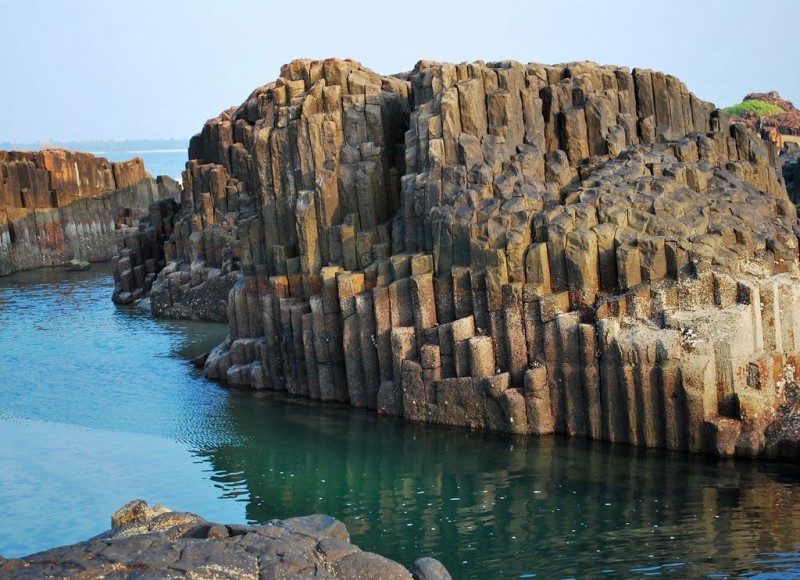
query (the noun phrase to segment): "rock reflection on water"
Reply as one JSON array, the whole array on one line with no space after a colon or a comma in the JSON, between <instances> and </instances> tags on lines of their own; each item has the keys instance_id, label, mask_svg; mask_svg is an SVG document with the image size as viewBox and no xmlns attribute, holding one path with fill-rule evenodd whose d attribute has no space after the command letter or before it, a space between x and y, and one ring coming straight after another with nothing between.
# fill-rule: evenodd
<instances>
[{"instance_id":1,"label":"rock reflection on water","mask_svg":"<svg viewBox=\"0 0 800 580\"><path fill-rule=\"evenodd\" d=\"M797 468L745 462L735 463L550 438L522 439L410 424L347 409L288 402L270 395L260 398L236 392L227 401L241 445L229 445L197 451L215 467L217 486L247 502L246 515L252 522L304 513L329 513L343 520L358 545L406 563L422 553L441 559L456 577L515 577L537 573L537 577L671 575L682 577L748 575L800 564L800 488ZM766 553L783 553L782 559L761 557Z\"/></svg>"},{"instance_id":2,"label":"rock reflection on water","mask_svg":"<svg viewBox=\"0 0 800 580\"><path fill-rule=\"evenodd\" d=\"M536 577L541 578L670 575L681 578L705 576L767 578L800 576L800 478L797 467L725 462L550 438L522 439L404 423L354 409L229 391L203 380L184 358L197 355L221 336L198 324L152 320L142 309L115 308L109 299L112 282L106 270L96 266L92 272L68 274L45 269L0 279L0 523L0 554L19 555L103 532L112 511L136 495L224 522L255 521L324 512L345 521L355 543L406 564L425 554L443 560L456 578Z\"/></svg>"},{"instance_id":3,"label":"rock reflection on water","mask_svg":"<svg viewBox=\"0 0 800 580\"><path fill-rule=\"evenodd\" d=\"M224 521L241 521L244 511L241 503L220 501L202 470L205 465L190 453L190 446L223 444L230 429L222 422L231 420L225 406L228 393L204 380L182 356L193 356L221 339L226 326L157 321L141 310L114 307L109 298L113 283L108 265L95 264L90 271L66 273L57 268L23 272L0 278L0 529L0 555L18 556L91 537L107 529L111 512L134 497L143 497Z\"/></svg>"}]
</instances>

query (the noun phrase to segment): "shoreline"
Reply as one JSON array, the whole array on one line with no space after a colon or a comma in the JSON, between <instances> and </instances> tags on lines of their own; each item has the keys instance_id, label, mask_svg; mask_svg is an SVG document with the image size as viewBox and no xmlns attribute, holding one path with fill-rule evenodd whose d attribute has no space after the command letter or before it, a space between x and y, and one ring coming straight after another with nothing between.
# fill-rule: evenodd
<instances>
[{"instance_id":1,"label":"shoreline","mask_svg":"<svg viewBox=\"0 0 800 580\"><path fill-rule=\"evenodd\" d=\"M687 534L700 534L695 545L704 550L719 543L732 548L734 558L715 560L716 571L736 569L750 561L737 547L748 543L740 537L723 535L731 522L742 515L721 498L707 497L705 489L741 489L751 510L796 495L795 490L781 485L783 467L768 467L773 476L761 477L758 463L721 461L615 445L611 450L587 440L544 437L522 439L461 429L430 429L427 424L381 418L371 412L355 413L347 405L329 405L264 393L232 392L206 381L190 388L208 402L218 400L226 410L217 429L205 427L187 448L206 450L188 457L199 477L194 483L183 479L178 455L155 457L164 446L149 447L126 436L103 437L103 446L91 443L99 435L91 433L85 442L100 463L86 466L90 472L136 471L132 487L122 481L127 497L143 494L221 522L245 522L245 515L252 522L297 514L326 513L342 519L363 547L409 565L406 554L425 554L429 547L460 577L480 577L480 570L556 575L550 564L522 556L499 567L493 562L516 547L499 540L510 533L529 545L541 545L541 557L556 562L558 553L548 543L550 535L570 540L570 530L560 525L575 518L588 522L617 518L637 528L655 522L663 529L702 515L690 509L699 502L723 518L712 528L683 527ZM53 485L50 494L38 498L60 521L50 523L54 528L77 529L79 514L73 514L69 489ZM645 566L647 555L626 543L630 557L618 559L614 543L601 542L599 555L580 563L595 570L598 557L625 569ZM151 320L150 316L130 316L107 301L105 285L91 290L92 299L133 330L135 320ZM206 507L194 488L204 486L215 481L211 501L225 497L234 500ZM74 442L61 431L42 423L50 447ZM541 518L550 534L522 530L525 513ZM103 515L125 498L115 500L93 517L88 537L103 528ZM110 399L122 405L120 396L152 397L132 383ZM75 495L100 501L107 496L101 483ZM158 425L161 414L127 417L128 430L143 421ZM788 523L764 524L772 533L790 537ZM695 547L660 545L669 554L697 553ZM25 448L26 430L7 440L12 448ZM632 520L625 507L633 499L646 502ZM645 473L678 473L673 486ZM15 527L20 538L37 529L32 523ZM130 444L138 450L130 462L117 459L116 448L128 458ZM68 295L71 275L64 276L65 282L53 297ZM714 565L695 564L693 570L715 572ZM82 473L80 460L63 472ZM600 498L614 507L597 507L591 498ZM64 543L55 535L49 535L49 547ZM613 528L604 527L596 533L613 536ZM232 438L216 441L221 428ZM575 550L591 539L578 536ZM175 365L159 358L159 369ZM619 481L625 481L626 493L618 494ZM653 508L669 504L668 514ZM180 360L181 373L187 373L187 364ZM183 415L181 405L169 407ZM33 448L34 457L47 459ZM93 390L83 395L94 400ZM687 498L683 486L693 490ZM263 429L264 421L276 428Z\"/></svg>"}]
</instances>

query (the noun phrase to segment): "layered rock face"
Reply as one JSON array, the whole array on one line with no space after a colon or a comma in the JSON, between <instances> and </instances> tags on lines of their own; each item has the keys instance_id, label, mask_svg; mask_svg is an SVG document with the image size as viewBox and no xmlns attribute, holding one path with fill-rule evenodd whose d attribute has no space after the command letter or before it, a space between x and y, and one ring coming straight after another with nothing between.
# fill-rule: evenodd
<instances>
[{"instance_id":1,"label":"layered rock face","mask_svg":"<svg viewBox=\"0 0 800 580\"><path fill-rule=\"evenodd\" d=\"M137 225L140 218L147 213L149 204L157 199L178 195L181 186L168 178L152 179L146 172L141 158L115 163L88 154L63 150L44 150L37 152L0 152L0 275L7 275L15 271L67 263L71 259L94 261L109 260L114 254L122 232Z\"/></svg>"},{"instance_id":2,"label":"layered rock face","mask_svg":"<svg viewBox=\"0 0 800 580\"><path fill-rule=\"evenodd\" d=\"M800 204L800 145L792 143L788 143L781 149L780 158L783 175L788 195L792 201L796 205Z\"/></svg>"},{"instance_id":3,"label":"layered rock face","mask_svg":"<svg viewBox=\"0 0 800 580\"><path fill-rule=\"evenodd\" d=\"M187 291L212 279L240 277L226 303L231 337L207 359L206 375L234 386L283 390L295 395L347 403L414 420L528 434L559 433L638 445L729 455L758 456L770 452L764 433L795 381L795 358L800 350L797 216L781 180L777 150L690 93L680 81L663 73L581 63L553 66L510 62L459 64L420 62L410 74L382 77L352 61L302 61L284 66L278 80L255 91L243 105L209 121L191 142L184 203L192 209L177 222L166 279Z\"/></svg>"},{"instance_id":4,"label":"layered rock face","mask_svg":"<svg viewBox=\"0 0 800 580\"><path fill-rule=\"evenodd\" d=\"M133 500L112 515L112 529L94 538L74 545L55 548L19 559L0 559L0 575L4 578L119 578L136 577L159 578L287 578L322 577L334 579L427 580L450 580L450 575L441 563L432 558L421 558L408 570L399 564L374 553L364 552L350 542L349 534L344 524L330 516L316 515L269 521L260 525L226 525L209 522L196 514L172 511L161 505L150 507L142 500Z\"/></svg>"},{"instance_id":5,"label":"layered rock face","mask_svg":"<svg viewBox=\"0 0 800 580\"><path fill-rule=\"evenodd\" d=\"M209 268L204 261L187 264L176 256L176 248L185 237L196 243L199 236L184 235L193 220L191 205L185 202L178 204L171 198L152 203L149 208L149 216L140 223L138 231L124 237L119 253L111 259L116 285L111 299L117 304L130 304L147 297L151 297L151 310L157 316L173 318L223 322L227 321L227 297L230 290L239 278L240 274L233 266L230 247L226 247L227 260L223 268Z\"/></svg>"}]
</instances>

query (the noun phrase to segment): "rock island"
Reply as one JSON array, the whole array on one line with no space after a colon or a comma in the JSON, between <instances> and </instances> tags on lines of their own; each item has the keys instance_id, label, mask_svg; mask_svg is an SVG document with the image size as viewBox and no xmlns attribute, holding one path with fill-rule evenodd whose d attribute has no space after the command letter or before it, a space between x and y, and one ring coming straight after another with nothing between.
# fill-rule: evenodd
<instances>
[{"instance_id":1,"label":"rock island","mask_svg":"<svg viewBox=\"0 0 800 580\"><path fill-rule=\"evenodd\" d=\"M552 433L714 455L797 459L798 446L788 419L795 403L800 337L797 212L784 187L778 149L691 93L679 79L660 72L579 62L553 66L512 62L454 64L419 61L411 72L384 77L351 60L298 60L284 66L277 80L255 90L243 103L208 121L191 141L181 206L163 239L165 268L157 275L150 296L156 315L228 320L231 336L207 358L205 375L237 388L282 390L296 396L344 403L411 420L531 435ZM143 254L139 240L131 236L119 260L117 278L128 283Z\"/></svg>"}]
</instances>

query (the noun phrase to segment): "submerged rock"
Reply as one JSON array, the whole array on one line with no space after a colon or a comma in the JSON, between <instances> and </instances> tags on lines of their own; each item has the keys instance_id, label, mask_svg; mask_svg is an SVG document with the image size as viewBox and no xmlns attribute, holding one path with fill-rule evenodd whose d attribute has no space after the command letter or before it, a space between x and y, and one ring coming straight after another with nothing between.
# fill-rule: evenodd
<instances>
[{"instance_id":1,"label":"submerged rock","mask_svg":"<svg viewBox=\"0 0 800 580\"><path fill-rule=\"evenodd\" d=\"M451 576L444 566L437 560L433 558L427 557L418 559L411 568L410 570L415 580L451 580Z\"/></svg>"},{"instance_id":2,"label":"submerged rock","mask_svg":"<svg viewBox=\"0 0 800 580\"><path fill-rule=\"evenodd\" d=\"M209 357L210 353L203 353L191 359L192 364L201 369L204 368L205 364Z\"/></svg>"},{"instance_id":3,"label":"submerged rock","mask_svg":"<svg viewBox=\"0 0 800 580\"><path fill-rule=\"evenodd\" d=\"M90 269L91 263L87 261L75 259L71 259L65 266L65 271L85 271Z\"/></svg>"},{"instance_id":4,"label":"submerged rock","mask_svg":"<svg viewBox=\"0 0 800 580\"><path fill-rule=\"evenodd\" d=\"M112 529L87 541L42 552L18 559L0 559L0 575L4 578L34 578L47 577L70 578L104 577L171 578L285 578L318 577L348 579L450 579L442 564L430 558L419 559L413 568L414 575L399 564L376 554L362 551L350 542L349 534L343 523L329 516L317 515L270 521L260 525L225 525L208 522L198 515L171 511L163 506L149 507L144 500L133 500L112 515Z\"/></svg>"}]
</instances>

